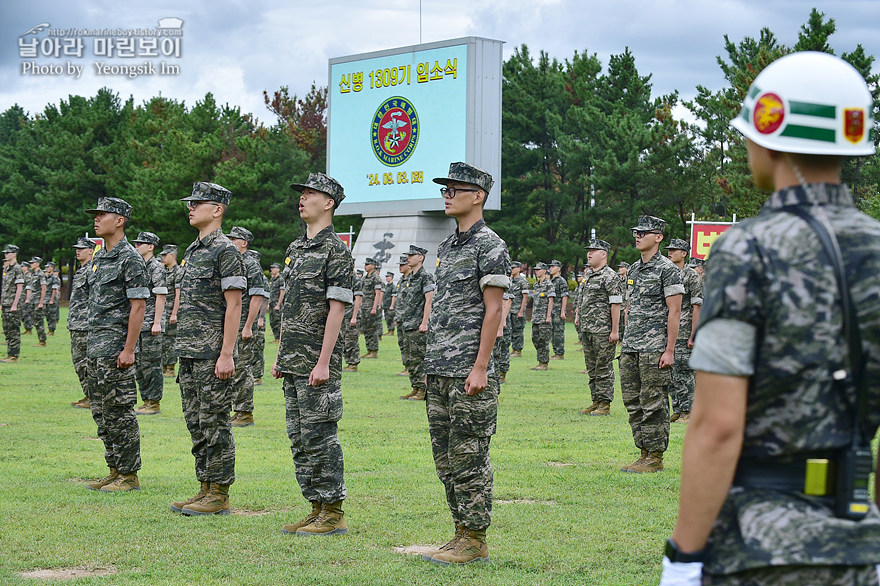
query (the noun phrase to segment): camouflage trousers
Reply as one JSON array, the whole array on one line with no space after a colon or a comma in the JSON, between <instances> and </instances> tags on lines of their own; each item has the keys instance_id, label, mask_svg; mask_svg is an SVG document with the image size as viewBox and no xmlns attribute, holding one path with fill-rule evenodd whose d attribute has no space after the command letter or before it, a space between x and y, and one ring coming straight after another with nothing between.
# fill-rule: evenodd
<instances>
[{"instance_id":1,"label":"camouflage trousers","mask_svg":"<svg viewBox=\"0 0 880 586\"><path fill-rule=\"evenodd\" d=\"M253 337L246 340L241 338L240 332L237 341L238 354L235 360L235 372L232 379L232 411L253 413L254 409L253 397L254 389L254 378L252 372L253 355L257 340Z\"/></svg>"},{"instance_id":2,"label":"camouflage trousers","mask_svg":"<svg viewBox=\"0 0 880 586\"><path fill-rule=\"evenodd\" d=\"M695 392L695 379L694 372L689 365L691 351L688 347L686 339L676 341L674 353L675 361L672 367L671 378L669 393L674 413L690 412Z\"/></svg>"},{"instance_id":3,"label":"camouflage trousers","mask_svg":"<svg viewBox=\"0 0 880 586\"><path fill-rule=\"evenodd\" d=\"M491 437L496 432L498 386L497 377L490 377L488 387L477 395L469 396L464 391L465 378L457 378L428 375L427 380L426 407L434 461L437 474L445 488L447 502L455 524L464 526L472 530L486 529L491 523L493 476L489 449Z\"/></svg>"},{"instance_id":4,"label":"camouflage trousers","mask_svg":"<svg viewBox=\"0 0 880 586\"><path fill-rule=\"evenodd\" d=\"M360 363L360 355L359 336L358 325L351 326L350 323L351 316L344 317L342 328L342 333L344 344L343 358L348 365L356 365Z\"/></svg>"},{"instance_id":5,"label":"camouflage trousers","mask_svg":"<svg viewBox=\"0 0 880 586\"><path fill-rule=\"evenodd\" d=\"M127 474L138 471L141 467L139 426L134 411L137 395L134 366L124 369L119 369L116 364L117 356L109 357L89 358L87 366L87 394L90 400L90 410L97 427L97 432L105 447L105 460L109 468L115 468L121 473Z\"/></svg>"},{"instance_id":6,"label":"camouflage trousers","mask_svg":"<svg viewBox=\"0 0 880 586\"><path fill-rule=\"evenodd\" d=\"M74 368L79 380L85 396L88 396L87 385L88 368L87 347L88 331L70 331L71 348L71 352Z\"/></svg>"},{"instance_id":7,"label":"camouflage trousers","mask_svg":"<svg viewBox=\"0 0 880 586\"><path fill-rule=\"evenodd\" d=\"M711 575L704 572L702 579L702 585L721 586L801 586L811 584L827 586L875 586L880 584L880 566L769 566L726 575Z\"/></svg>"},{"instance_id":8,"label":"camouflage trousers","mask_svg":"<svg viewBox=\"0 0 880 586\"><path fill-rule=\"evenodd\" d=\"M56 330L57 324L60 318L60 305L58 301L53 304L48 304L45 306L47 327L50 332L54 332Z\"/></svg>"},{"instance_id":9,"label":"camouflage trousers","mask_svg":"<svg viewBox=\"0 0 880 586\"><path fill-rule=\"evenodd\" d=\"M11 311L11 307L2 307L2 316L3 332L7 345L7 355L10 357L19 356L20 352L21 332L21 310Z\"/></svg>"},{"instance_id":10,"label":"camouflage trousers","mask_svg":"<svg viewBox=\"0 0 880 586\"><path fill-rule=\"evenodd\" d=\"M175 346L177 330L177 325L168 323L166 319L166 330L163 334L162 354L163 356L162 360L163 366L174 366L177 361L177 355Z\"/></svg>"},{"instance_id":11,"label":"camouflage trousers","mask_svg":"<svg viewBox=\"0 0 880 586\"><path fill-rule=\"evenodd\" d=\"M25 330L29 331L33 329L33 313L31 305L24 303L24 296L22 296L21 307L21 320L23 327L24 325Z\"/></svg>"},{"instance_id":12,"label":"camouflage trousers","mask_svg":"<svg viewBox=\"0 0 880 586\"><path fill-rule=\"evenodd\" d=\"M47 338L46 330L44 321L45 313L45 308L37 308L37 304L33 304L31 309L31 313L33 320L33 322L36 328L39 342L45 342Z\"/></svg>"},{"instance_id":13,"label":"camouflage trousers","mask_svg":"<svg viewBox=\"0 0 880 586\"><path fill-rule=\"evenodd\" d=\"M281 311L273 308L268 310L267 316L274 340L276 341L280 339L281 319Z\"/></svg>"},{"instance_id":14,"label":"camouflage trousers","mask_svg":"<svg viewBox=\"0 0 880 586\"><path fill-rule=\"evenodd\" d=\"M537 323L532 321L532 341L537 353L537 359L539 363L545 363L549 362L549 347L552 330L552 325L548 323L544 322Z\"/></svg>"},{"instance_id":15,"label":"camouflage trousers","mask_svg":"<svg viewBox=\"0 0 880 586\"><path fill-rule=\"evenodd\" d=\"M623 352L620 356L620 373L622 398L629 415L629 421L636 447L651 452L665 452L668 446L670 426L668 400L668 388L671 377L671 368L659 369L661 352Z\"/></svg>"},{"instance_id":16,"label":"camouflage trousers","mask_svg":"<svg viewBox=\"0 0 880 586\"><path fill-rule=\"evenodd\" d=\"M319 387L313 387L308 384L308 377L295 376L291 374L284 374L283 382L286 416L286 428L290 442L296 477L304 497L311 502L332 503L346 499L346 488L344 482L344 457L337 433L337 422L341 419L343 407L341 380L333 378Z\"/></svg>"},{"instance_id":17,"label":"camouflage trousers","mask_svg":"<svg viewBox=\"0 0 880 586\"><path fill-rule=\"evenodd\" d=\"M395 311L390 309L384 309L384 318L386 323L387 329L390 333L395 331Z\"/></svg>"},{"instance_id":18,"label":"camouflage trousers","mask_svg":"<svg viewBox=\"0 0 880 586\"><path fill-rule=\"evenodd\" d=\"M257 326L253 331L254 346L251 364L251 373L254 378L262 378L265 371L265 340L266 328L265 321L263 326Z\"/></svg>"},{"instance_id":19,"label":"camouflage trousers","mask_svg":"<svg viewBox=\"0 0 880 586\"><path fill-rule=\"evenodd\" d=\"M592 401L597 402L612 403L614 394L614 375L613 362L617 344L610 344L608 340L610 333L593 333L582 331L579 337L583 346L586 371L589 377L589 388Z\"/></svg>"},{"instance_id":20,"label":"camouflage trousers","mask_svg":"<svg viewBox=\"0 0 880 586\"><path fill-rule=\"evenodd\" d=\"M510 367L510 350L511 328L511 317L508 315L503 331L503 335L497 339L493 348L493 357L496 373L497 374L508 372Z\"/></svg>"},{"instance_id":21,"label":"camouflage trousers","mask_svg":"<svg viewBox=\"0 0 880 586\"><path fill-rule=\"evenodd\" d=\"M367 352L378 351L379 345L379 338L382 326L380 314L374 315L370 315L369 311L362 312L358 320L358 324L364 336Z\"/></svg>"},{"instance_id":22,"label":"camouflage trousers","mask_svg":"<svg viewBox=\"0 0 880 586\"><path fill-rule=\"evenodd\" d=\"M139 338L138 350L135 355L136 380L142 400L160 401L163 396L164 377L162 371L162 356L163 334L153 336L150 331L141 331Z\"/></svg>"},{"instance_id":23,"label":"camouflage trousers","mask_svg":"<svg viewBox=\"0 0 880 586\"><path fill-rule=\"evenodd\" d=\"M565 320L554 311L552 318L552 332L551 337L554 355L565 355Z\"/></svg>"},{"instance_id":24,"label":"camouflage trousers","mask_svg":"<svg viewBox=\"0 0 880 586\"><path fill-rule=\"evenodd\" d=\"M524 346L524 330L526 321L525 317L517 317L514 315L510 315L511 325L511 346L514 351L521 351Z\"/></svg>"},{"instance_id":25,"label":"camouflage trousers","mask_svg":"<svg viewBox=\"0 0 880 586\"><path fill-rule=\"evenodd\" d=\"M406 369L409 373L409 377L412 388L424 390L426 387L425 383L424 362L426 352L427 332L421 332L417 329L404 331L401 327L398 331L398 339L403 363Z\"/></svg>"},{"instance_id":26,"label":"camouflage trousers","mask_svg":"<svg viewBox=\"0 0 880 586\"><path fill-rule=\"evenodd\" d=\"M196 478L201 482L211 482L223 485L231 485L235 479L235 447L230 420L230 413L232 398L232 379L220 380L214 374L217 359L194 359L181 357L177 381L181 389L182 407L187 428L191 436L192 446L192 453L195 459Z\"/></svg>"}]
</instances>

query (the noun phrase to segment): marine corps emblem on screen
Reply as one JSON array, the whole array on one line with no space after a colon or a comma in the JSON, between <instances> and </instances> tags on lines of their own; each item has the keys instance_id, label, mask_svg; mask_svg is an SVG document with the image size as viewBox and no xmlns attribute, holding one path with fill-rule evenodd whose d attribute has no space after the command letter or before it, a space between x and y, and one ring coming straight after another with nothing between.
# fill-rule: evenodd
<instances>
[{"instance_id":1,"label":"marine corps emblem on screen","mask_svg":"<svg viewBox=\"0 0 880 586\"><path fill-rule=\"evenodd\" d=\"M386 166L395 167L405 163L412 155L418 143L419 131L419 121L417 112L411 102L405 98L399 97L393 97L384 101L379 107L375 113L371 129L371 141L374 154Z\"/></svg>"}]
</instances>

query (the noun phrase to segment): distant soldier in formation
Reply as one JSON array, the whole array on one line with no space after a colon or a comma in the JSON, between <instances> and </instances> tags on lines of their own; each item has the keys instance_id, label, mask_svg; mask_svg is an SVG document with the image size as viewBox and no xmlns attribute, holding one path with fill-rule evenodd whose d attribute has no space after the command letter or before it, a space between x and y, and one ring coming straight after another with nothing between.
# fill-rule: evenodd
<instances>
[{"instance_id":1,"label":"distant soldier in formation","mask_svg":"<svg viewBox=\"0 0 880 586\"><path fill-rule=\"evenodd\" d=\"M620 279L621 287L624 297L624 303L623 307L625 307L626 302L627 282L627 274L630 264L624 261L623 261L618 264L618 269L617 271ZM625 316L625 312L622 311L620 323L620 341L624 340L626 321Z\"/></svg>"},{"instance_id":2,"label":"distant soldier in formation","mask_svg":"<svg viewBox=\"0 0 880 586\"><path fill-rule=\"evenodd\" d=\"M176 348L177 321L180 299L180 290L179 285L182 273L182 268L177 261L178 246L174 244L165 244L159 255L160 259L166 270L166 285L171 298L166 298L165 309L165 330L163 334L162 355L163 377L174 377L177 360Z\"/></svg>"},{"instance_id":3,"label":"distant soldier in formation","mask_svg":"<svg viewBox=\"0 0 880 586\"><path fill-rule=\"evenodd\" d=\"M511 286L509 292L512 296L511 303L511 320L510 335L512 351L511 357L522 357L522 352L524 345L524 331L526 320L526 308L528 303L529 291L529 284L525 276L521 274L522 264L520 261L512 261Z\"/></svg>"},{"instance_id":4,"label":"distant soldier in formation","mask_svg":"<svg viewBox=\"0 0 880 586\"><path fill-rule=\"evenodd\" d=\"M154 415L161 412L160 402L163 396L164 379L162 369L163 324L168 290L166 278L167 271L154 254L160 240L158 236L151 232L141 232L132 243L145 262L150 295L146 300L146 307L136 353L136 377L143 404L134 412L139 415Z\"/></svg>"},{"instance_id":5,"label":"distant soldier in formation","mask_svg":"<svg viewBox=\"0 0 880 586\"><path fill-rule=\"evenodd\" d=\"M37 346L46 346L47 337L44 320L45 315L44 306L46 300L47 288L47 279L40 267L43 258L35 256L29 261L32 275L31 289L26 292L26 300L30 305L32 318L35 325L38 337L38 342Z\"/></svg>"},{"instance_id":6,"label":"distant soldier in formation","mask_svg":"<svg viewBox=\"0 0 880 586\"><path fill-rule=\"evenodd\" d=\"M343 355L346 366L342 368L342 372L357 372L360 361L361 360L359 342L359 328L358 324L361 305L363 297L362 286L363 271L358 270L353 280L353 303L345 307L344 320L343 327L340 335L343 337Z\"/></svg>"},{"instance_id":7,"label":"distant soldier in formation","mask_svg":"<svg viewBox=\"0 0 880 586\"><path fill-rule=\"evenodd\" d=\"M705 262L704 259L691 258L689 262L689 266L691 266L697 273L702 280L705 274L704 267Z\"/></svg>"},{"instance_id":8,"label":"distant soldier in formation","mask_svg":"<svg viewBox=\"0 0 880 586\"><path fill-rule=\"evenodd\" d=\"M547 272L548 267L546 263L540 262L535 265L535 274L538 279L534 288L534 302L532 312L532 340L537 352L538 364L530 370L548 370L550 355L549 345L552 332L552 317L554 302L556 295L555 288Z\"/></svg>"},{"instance_id":9,"label":"distant soldier in formation","mask_svg":"<svg viewBox=\"0 0 880 586\"><path fill-rule=\"evenodd\" d=\"M256 324L254 331L254 346L251 366L251 370L254 380L254 386L262 386L262 380L265 368L265 339L267 315L271 293L269 291L269 283L268 279L263 272L260 262L262 255L259 251L253 250L248 250L243 256L253 258L260 270L265 296L260 296L261 302Z\"/></svg>"},{"instance_id":10,"label":"distant soldier in formation","mask_svg":"<svg viewBox=\"0 0 880 586\"><path fill-rule=\"evenodd\" d=\"M21 301L21 307L22 325L25 329L24 335L31 335L33 327L33 317L29 301L32 289L33 275L30 269L30 264L26 261L21 261L20 265L24 278L24 290Z\"/></svg>"},{"instance_id":11,"label":"distant soldier in formation","mask_svg":"<svg viewBox=\"0 0 880 586\"><path fill-rule=\"evenodd\" d=\"M407 278L411 271L408 262L408 255L400 255L399 260L399 271L402 275L394 285L391 308L395 315L396 324L396 328L400 333L400 317L404 311L404 303L401 294ZM401 354L401 360L403 363L404 347L404 338L398 333L397 341L399 350ZM404 367L403 371L396 373L398 376L409 376L409 371ZM400 398L409 398L407 395Z\"/></svg>"},{"instance_id":12,"label":"distant soldier in formation","mask_svg":"<svg viewBox=\"0 0 880 586\"><path fill-rule=\"evenodd\" d=\"M554 308L552 314L551 340L554 353L550 360L564 360L565 350L565 319L567 308L567 300L569 292L568 283L565 278L561 276L562 263L555 259L551 261L549 272L551 281L555 291Z\"/></svg>"},{"instance_id":13,"label":"distant soldier in formation","mask_svg":"<svg viewBox=\"0 0 880 586\"><path fill-rule=\"evenodd\" d=\"M506 384L506 375L510 368L510 361L511 329L512 325L511 316L512 305L514 296L509 288L504 294L502 298L502 317L493 351L493 357L496 367L496 374L499 384ZM511 273L513 270L513 263L511 263Z\"/></svg>"},{"instance_id":14,"label":"distant soldier in formation","mask_svg":"<svg viewBox=\"0 0 880 586\"><path fill-rule=\"evenodd\" d=\"M589 270L585 275L575 310L575 322L583 346L586 369L592 404L579 412L595 416L609 415L614 392L614 377L613 362L619 337L620 309L623 301L622 290L618 276L607 264L607 260L610 244L604 240L592 239L587 246Z\"/></svg>"},{"instance_id":15,"label":"distant soldier in formation","mask_svg":"<svg viewBox=\"0 0 880 586\"><path fill-rule=\"evenodd\" d=\"M387 329L386 334L391 335L395 334L395 323L394 310L391 309L392 299L394 288L393 278L395 273L388 271L385 276L385 282L383 300L382 306Z\"/></svg>"},{"instance_id":16,"label":"distant soldier in formation","mask_svg":"<svg viewBox=\"0 0 880 586\"><path fill-rule=\"evenodd\" d=\"M87 375L88 361L87 351L89 316L89 289L92 276L92 258L96 245L95 241L81 236L73 247L76 252L77 259L80 264L78 269L70 280L71 286L67 324L71 342L71 353L75 371L80 382L84 397L70 404L74 407L89 409L90 405L88 393Z\"/></svg>"},{"instance_id":17,"label":"distant soldier in formation","mask_svg":"<svg viewBox=\"0 0 880 586\"><path fill-rule=\"evenodd\" d=\"M273 342L278 344L280 337L280 300L283 293L283 279L281 279L281 266L278 262L270 264L269 293L270 293L268 315L273 337Z\"/></svg>"},{"instance_id":18,"label":"distant soldier in formation","mask_svg":"<svg viewBox=\"0 0 880 586\"><path fill-rule=\"evenodd\" d=\"M359 319L360 330L364 336L367 353L362 357L366 359L373 359L378 358L379 338L382 330L381 315L382 298L384 295L384 291L377 268L377 260L368 257L365 262L365 274L362 280L361 290L363 295Z\"/></svg>"},{"instance_id":19,"label":"distant soldier in formation","mask_svg":"<svg viewBox=\"0 0 880 586\"><path fill-rule=\"evenodd\" d=\"M60 270L56 270L56 263L49 261L46 265L46 270L45 274L47 282L47 293L49 297L45 309L45 314L48 332L48 335L54 336L56 327L60 317L60 303L61 287Z\"/></svg>"},{"instance_id":20,"label":"distant soldier in formation","mask_svg":"<svg viewBox=\"0 0 880 586\"><path fill-rule=\"evenodd\" d=\"M3 250L4 256L2 295L1 296L3 331L7 346L7 357L0 362L7 363L18 362L20 353L21 321L21 308L25 279L17 260L17 255L20 250L15 244L7 244Z\"/></svg>"},{"instance_id":21,"label":"distant soldier in formation","mask_svg":"<svg viewBox=\"0 0 880 586\"><path fill-rule=\"evenodd\" d=\"M694 269L687 265L686 261L691 247L684 239L672 239L667 247L669 258L681 271L681 278L685 291L682 297L680 326L675 348L675 362L672 368L671 380L669 390L673 412L669 421L688 422L694 395L694 371L690 368L689 363L702 303L702 280Z\"/></svg>"},{"instance_id":22,"label":"distant soldier in formation","mask_svg":"<svg viewBox=\"0 0 880 586\"><path fill-rule=\"evenodd\" d=\"M402 310L398 312L400 321L398 336L403 339L401 346L402 356L404 365L409 374L412 392L399 398L417 401L425 400L425 375L423 367L426 349L428 325L435 288L434 277L424 269L423 265L427 249L411 244L407 255L410 272L398 296L401 300Z\"/></svg>"}]
</instances>

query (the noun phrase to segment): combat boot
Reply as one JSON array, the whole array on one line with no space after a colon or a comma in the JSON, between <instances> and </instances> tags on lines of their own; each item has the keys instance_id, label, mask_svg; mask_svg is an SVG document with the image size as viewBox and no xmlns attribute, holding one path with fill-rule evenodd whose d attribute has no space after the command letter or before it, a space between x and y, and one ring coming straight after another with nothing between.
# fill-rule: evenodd
<instances>
[{"instance_id":1,"label":"combat boot","mask_svg":"<svg viewBox=\"0 0 880 586\"><path fill-rule=\"evenodd\" d=\"M674 413L670 416L669 422L675 422L679 420L681 416L681 413L676 412L672 412Z\"/></svg>"},{"instance_id":2,"label":"combat boot","mask_svg":"<svg viewBox=\"0 0 880 586\"><path fill-rule=\"evenodd\" d=\"M462 536L465 530L465 527L461 525L455 525L455 532L453 538L448 542L439 548L426 553L421 556L424 561L431 561L433 556L452 549Z\"/></svg>"},{"instance_id":3,"label":"combat boot","mask_svg":"<svg viewBox=\"0 0 880 586\"><path fill-rule=\"evenodd\" d=\"M0 363L16 363L20 360L18 356L8 356L7 358L0 360Z\"/></svg>"},{"instance_id":4,"label":"combat boot","mask_svg":"<svg viewBox=\"0 0 880 586\"><path fill-rule=\"evenodd\" d=\"M26 329L24 333L24 335L31 335L33 334L32 329Z\"/></svg>"},{"instance_id":5,"label":"combat boot","mask_svg":"<svg viewBox=\"0 0 880 586\"><path fill-rule=\"evenodd\" d=\"M301 527L296 531L296 535L301 536L317 536L340 535L347 533L347 526L342 508L343 501L339 501L335 503L322 503L319 515L309 524Z\"/></svg>"},{"instance_id":6,"label":"combat boot","mask_svg":"<svg viewBox=\"0 0 880 586\"><path fill-rule=\"evenodd\" d=\"M409 398L409 400L416 401L425 401L426 399L426 393L425 389L416 389L415 388L416 392L413 396Z\"/></svg>"},{"instance_id":7,"label":"combat boot","mask_svg":"<svg viewBox=\"0 0 880 586\"><path fill-rule=\"evenodd\" d=\"M507 382L506 379L506 372L501 372L500 375L499 380L499 384L504 384Z\"/></svg>"},{"instance_id":8,"label":"combat boot","mask_svg":"<svg viewBox=\"0 0 880 586\"><path fill-rule=\"evenodd\" d=\"M173 365L167 365L163 366L163 376L167 378L174 377L175 375L175 366Z\"/></svg>"},{"instance_id":9,"label":"combat boot","mask_svg":"<svg viewBox=\"0 0 880 586\"><path fill-rule=\"evenodd\" d=\"M552 360L565 360L564 355L560 354L555 354L549 359Z\"/></svg>"},{"instance_id":10,"label":"combat boot","mask_svg":"<svg viewBox=\"0 0 880 586\"><path fill-rule=\"evenodd\" d=\"M231 510L228 493L229 489L229 485L222 485L214 483L210 483L207 493L200 500L185 506L181 508L181 513L188 516L210 515L213 514L226 515L230 514Z\"/></svg>"},{"instance_id":11,"label":"combat boot","mask_svg":"<svg viewBox=\"0 0 880 586\"><path fill-rule=\"evenodd\" d=\"M287 524L282 527L282 534L296 534L299 529L312 523L319 515L322 509L322 504L319 502L311 502L312 508L311 512L298 522L291 524Z\"/></svg>"},{"instance_id":12,"label":"combat boot","mask_svg":"<svg viewBox=\"0 0 880 586\"><path fill-rule=\"evenodd\" d=\"M343 372L358 372L358 365L348 365L344 367L342 369Z\"/></svg>"},{"instance_id":13,"label":"combat boot","mask_svg":"<svg viewBox=\"0 0 880 586\"><path fill-rule=\"evenodd\" d=\"M663 452L649 452L641 463L631 466L629 472L636 473L652 473L661 471L664 469L663 462Z\"/></svg>"},{"instance_id":14,"label":"combat boot","mask_svg":"<svg viewBox=\"0 0 880 586\"><path fill-rule=\"evenodd\" d=\"M55 335L55 331L54 330L50 330L48 333L49 336L53 336Z\"/></svg>"},{"instance_id":15,"label":"combat boot","mask_svg":"<svg viewBox=\"0 0 880 586\"><path fill-rule=\"evenodd\" d=\"M687 424L689 422L690 416L690 412L682 412L680 417L678 418L677 422L679 423L683 423Z\"/></svg>"},{"instance_id":16,"label":"combat boot","mask_svg":"<svg viewBox=\"0 0 880 586\"><path fill-rule=\"evenodd\" d=\"M511 352L511 357L522 357L522 351L520 350L515 350Z\"/></svg>"},{"instance_id":17,"label":"combat boot","mask_svg":"<svg viewBox=\"0 0 880 586\"><path fill-rule=\"evenodd\" d=\"M489 561L488 547L486 543L486 530L472 530L465 527L460 538L450 549L441 552L435 555L431 558L431 562L439 565L464 564L475 562L485 563Z\"/></svg>"},{"instance_id":18,"label":"combat boot","mask_svg":"<svg viewBox=\"0 0 880 586\"><path fill-rule=\"evenodd\" d=\"M599 407L599 403L596 401L594 401L591 406L588 407L579 411L580 414L590 414L594 411Z\"/></svg>"},{"instance_id":19,"label":"combat boot","mask_svg":"<svg viewBox=\"0 0 880 586\"><path fill-rule=\"evenodd\" d=\"M587 374L587 372L585 368L584 370L582 370L578 371L578 374Z\"/></svg>"},{"instance_id":20,"label":"combat boot","mask_svg":"<svg viewBox=\"0 0 880 586\"><path fill-rule=\"evenodd\" d=\"M183 507L197 502L206 496L209 490L209 482L201 482L200 490L192 497L184 501L172 502L170 506L170 511L179 513L182 512Z\"/></svg>"},{"instance_id":21,"label":"combat boot","mask_svg":"<svg viewBox=\"0 0 880 586\"><path fill-rule=\"evenodd\" d=\"M530 370L537 371L547 371L549 366L548 363L539 363L539 364L531 368Z\"/></svg>"},{"instance_id":22,"label":"combat boot","mask_svg":"<svg viewBox=\"0 0 880 586\"><path fill-rule=\"evenodd\" d=\"M263 384L262 378L261 377L257 377L255 378L254 379L254 386L262 386Z\"/></svg>"},{"instance_id":23,"label":"combat boot","mask_svg":"<svg viewBox=\"0 0 880 586\"><path fill-rule=\"evenodd\" d=\"M641 456L637 460L630 464L621 468L621 471L629 473L636 473L638 468L643 462L648 455L647 450L641 449Z\"/></svg>"},{"instance_id":24,"label":"combat boot","mask_svg":"<svg viewBox=\"0 0 880 586\"><path fill-rule=\"evenodd\" d=\"M90 402L88 397L84 397L78 401L71 403L71 406L78 408L90 409Z\"/></svg>"},{"instance_id":25,"label":"combat boot","mask_svg":"<svg viewBox=\"0 0 880 586\"><path fill-rule=\"evenodd\" d=\"M249 412L237 412L231 422L231 427L241 427L254 426L255 424L253 414Z\"/></svg>"},{"instance_id":26,"label":"combat boot","mask_svg":"<svg viewBox=\"0 0 880 586\"><path fill-rule=\"evenodd\" d=\"M47 346L47 342L44 340L41 341L40 340L36 346L37 347L45 347Z\"/></svg>"},{"instance_id":27,"label":"combat boot","mask_svg":"<svg viewBox=\"0 0 880 586\"><path fill-rule=\"evenodd\" d=\"M601 402L594 411L589 414L592 416L605 416L610 415L610 403L605 402Z\"/></svg>"},{"instance_id":28,"label":"combat boot","mask_svg":"<svg viewBox=\"0 0 880 586\"><path fill-rule=\"evenodd\" d=\"M89 482L86 485L87 488L91 490L100 490L103 486L107 485L116 480L119 475L117 469L114 468L110 468L110 473L105 477L101 479Z\"/></svg>"},{"instance_id":29,"label":"combat boot","mask_svg":"<svg viewBox=\"0 0 880 586\"><path fill-rule=\"evenodd\" d=\"M368 351L363 357L362 355L362 359L377 359L378 355L377 351L373 350L374 351Z\"/></svg>"},{"instance_id":30,"label":"combat boot","mask_svg":"<svg viewBox=\"0 0 880 586\"><path fill-rule=\"evenodd\" d=\"M409 376L409 372L408 369L404 369L404 370L398 373L395 374L398 376L403 376L407 377Z\"/></svg>"},{"instance_id":31,"label":"combat boot","mask_svg":"<svg viewBox=\"0 0 880 586\"><path fill-rule=\"evenodd\" d=\"M136 471L128 474L119 474L113 482L105 485L99 489L102 492L123 492L140 490L139 480Z\"/></svg>"},{"instance_id":32,"label":"combat boot","mask_svg":"<svg viewBox=\"0 0 880 586\"><path fill-rule=\"evenodd\" d=\"M403 400L407 400L415 396L418 391L416 388L412 388L411 392L406 395L398 397Z\"/></svg>"},{"instance_id":33,"label":"combat boot","mask_svg":"<svg viewBox=\"0 0 880 586\"><path fill-rule=\"evenodd\" d=\"M160 403L158 401L150 400L145 400L143 405L138 409L135 410L135 413L139 415L153 415L161 413L160 407Z\"/></svg>"}]
</instances>

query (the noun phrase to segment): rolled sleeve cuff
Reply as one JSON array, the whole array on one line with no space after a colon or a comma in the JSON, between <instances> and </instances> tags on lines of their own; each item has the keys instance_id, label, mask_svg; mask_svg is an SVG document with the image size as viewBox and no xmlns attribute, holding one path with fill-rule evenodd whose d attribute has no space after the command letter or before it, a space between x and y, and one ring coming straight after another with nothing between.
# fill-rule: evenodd
<instances>
[{"instance_id":1,"label":"rolled sleeve cuff","mask_svg":"<svg viewBox=\"0 0 880 586\"><path fill-rule=\"evenodd\" d=\"M152 293L158 295L167 295L168 293L168 288L166 287L155 287L152 289Z\"/></svg>"},{"instance_id":2,"label":"rolled sleeve cuff","mask_svg":"<svg viewBox=\"0 0 880 586\"><path fill-rule=\"evenodd\" d=\"M622 304L623 302L623 297L620 295L611 295L608 300L609 304Z\"/></svg>"},{"instance_id":3,"label":"rolled sleeve cuff","mask_svg":"<svg viewBox=\"0 0 880 586\"><path fill-rule=\"evenodd\" d=\"M435 284L429 284L424 287L422 291L423 293L427 293L435 290L436 288Z\"/></svg>"},{"instance_id":4,"label":"rolled sleeve cuff","mask_svg":"<svg viewBox=\"0 0 880 586\"><path fill-rule=\"evenodd\" d=\"M135 287L126 290L126 294L128 299L146 299L151 296L149 288L145 287Z\"/></svg>"},{"instance_id":5,"label":"rolled sleeve cuff","mask_svg":"<svg viewBox=\"0 0 880 586\"><path fill-rule=\"evenodd\" d=\"M175 289L178 290L176 289L181 289L181 283L177 283L176 285L175 283Z\"/></svg>"},{"instance_id":6,"label":"rolled sleeve cuff","mask_svg":"<svg viewBox=\"0 0 880 586\"><path fill-rule=\"evenodd\" d=\"M23 284L25 283L24 279L19 279L14 281L14 284Z\"/></svg>"},{"instance_id":7,"label":"rolled sleeve cuff","mask_svg":"<svg viewBox=\"0 0 880 586\"><path fill-rule=\"evenodd\" d=\"M485 290L486 287L496 287L504 289L506 292L510 287L510 280L508 276L500 274L491 274L485 276L480 279L479 283L481 291Z\"/></svg>"},{"instance_id":8,"label":"rolled sleeve cuff","mask_svg":"<svg viewBox=\"0 0 880 586\"><path fill-rule=\"evenodd\" d=\"M268 298L269 296L265 289L260 287L256 287L248 290L248 294L251 296L259 296Z\"/></svg>"},{"instance_id":9,"label":"rolled sleeve cuff","mask_svg":"<svg viewBox=\"0 0 880 586\"><path fill-rule=\"evenodd\" d=\"M555 292L551 292L546 294L546 297L553 298L557 297Z\"/></svg>"},{"instance_id":10,"label":"rolled sleeve cuff","mask_svg":"<svg viewBox=\"0 0 880 586\"><path fill-rule=\"evenodd\" d=\"M670 285L664 288L664 297L670 297L676 295L683 295L685 292L684 286L681 284Z\"/></svg>"},{"instance_id":11,"label":"rolled sleeve cuff","mask_svg":"<svg viewBox=\"0 0 880 586\"><path fill-rule=\"evenodd\" d=\"M373 288L377 291L382 290L384 291L384 287L380 284L378 284Z\"/></svg>"},{"instance_id":12,"label":"rolled sleeve cuff","mask_svg":"<svg viewBox=\"0 0 880 586\"><path fill-rule=\"evenodd\" d=\"M359 290L354 290L353 293L354 296L363 296L363 292Z\"/></svg>"},{"instance_id":13,"label":"rolled sleeve cuff","mask_svg":"<svg viewBox=\"0 0 880 586\"><path fill-rule=\"evenodd\" d=\"M53 285L52 288L54 290L60 290L60 285Z\"/></svg>"},{"instance_id":14,"label":"rolled sleeve cuff","mask_svg":"<svg viewBox=\"0 0 880 586\"><path fill-rule=\"evenodd\" d=\"M326 297L329 300L335 300L347 304L353 304L353 294L352 290L340 287L331 286L327 288Z\"/></svg>"},{"instance_id":15,"label":"rolled sleeve cuff","mask_svg":"<svg viewBox=\"0 0 880 586\"><path fill-rule=\"evenodd\" d=\"M692 297L691 300L691 304L694 305L702 305L703 301L702 297Z\"/></svg>"},{"instance_id":16,"label":"rolled sleeve cuff","mask_svg":"<svg viewBox=\"0 0 880 586\"><path fill-rule=\"evenodd\" d=\"M229 277L225 277L221 279L221 290L224 291L232 289L236 289L243 290L247 289L247 282L245 276L231 276Z\"/></svg>"},{"instance_id":17,"label":"rolled sleeve cuff","mask_svg":"<svg viewBox=\"0 0 880 586\"><path fill-rule=\"evenodd\" d=\"M757 331L755 326L744 322L728 319L717 318L702 325L698 330L690 360L691 369L731 376L751 376L754 372L754 365Z\"/></svg>"}]
</instances>

